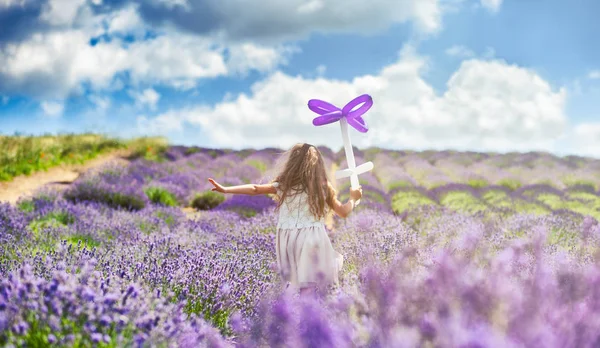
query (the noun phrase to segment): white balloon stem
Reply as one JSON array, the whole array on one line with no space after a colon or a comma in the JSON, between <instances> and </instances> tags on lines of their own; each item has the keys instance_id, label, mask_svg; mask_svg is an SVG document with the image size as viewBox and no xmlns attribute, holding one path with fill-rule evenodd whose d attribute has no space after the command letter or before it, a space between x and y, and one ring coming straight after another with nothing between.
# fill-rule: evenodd
<instances>
[{"instance_id":1,"label":"white balloon stem","mask_svg":"<svg viewBox=\"0 0 600 348\"><path fill-rule=\"evenodd\" d=\"M336 173L336 178L341 178L345 177L350 176L351 184L352 189L356 189L359 187L359 183L358 174L361 174L370 170L373 168L373 164L370 162L363 164L358 167L356 167L355 159L349 135L347 121L344 117L340 119L340 123L341 129L345 152L346 160L348 165L348 169L341 170ZM357 205L361 202L358 199L355 204Z\"/></svg>"}]
</instances>

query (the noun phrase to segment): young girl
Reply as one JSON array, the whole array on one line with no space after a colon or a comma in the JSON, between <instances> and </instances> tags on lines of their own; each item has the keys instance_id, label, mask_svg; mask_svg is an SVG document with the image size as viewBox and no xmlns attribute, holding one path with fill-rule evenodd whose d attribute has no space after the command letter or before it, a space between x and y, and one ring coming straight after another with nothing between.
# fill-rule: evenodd
<instances>
[{"instance_id":1,"label":"young girl","mask_svg":"<svg viewBox=\"0 0 600 348\"><path fill-rule=\"evenodd\" d=\"M350 189L350 200L344 205L336 197L336 193L329 181L321 153L315 146L307 144L297 144L289 152L289 157L282 171L271 184L259 185L252 184L224 187L212 179L208 179L214 187L213 191L224 193L256 195L263 194L276 194L278 198L277 208L279 213L276 240L276 256L279 269L284 280L300 290L303 294L311 291L318 285L337 283L342 261L341 255L334 251L326 231L324 221L328 207L343 218L347 217L354 208L355 202L362 197L362 188L355 190Z\"/></svg>"}]
</instances>

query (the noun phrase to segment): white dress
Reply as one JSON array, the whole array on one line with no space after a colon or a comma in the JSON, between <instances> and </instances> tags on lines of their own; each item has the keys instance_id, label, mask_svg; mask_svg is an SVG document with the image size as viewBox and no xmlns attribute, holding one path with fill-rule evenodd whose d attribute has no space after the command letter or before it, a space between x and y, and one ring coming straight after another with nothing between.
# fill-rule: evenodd
<instances>
[{"instance_id":1,"label":"white dress","mask_svg":"<svg viewBox=\"0 0 600 348\"><path fill-rule=\"evenodd\" d=\"M325 228L324 221L316 219L310 212L306 193L300 193L286 197L280 208L276 240L276 253L279 270L284 280L295 287L301 288L309 286L334 284L338 282L338 276L343 264L343 256L334 250ZM272 184L281 193L276 182Z\"/></svg>"}]
</instances>

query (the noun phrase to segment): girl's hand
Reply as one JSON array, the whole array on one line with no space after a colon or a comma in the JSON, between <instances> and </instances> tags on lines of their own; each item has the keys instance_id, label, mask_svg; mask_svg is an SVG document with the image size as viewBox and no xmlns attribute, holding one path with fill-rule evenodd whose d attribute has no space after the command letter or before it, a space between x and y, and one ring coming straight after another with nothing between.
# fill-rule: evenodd
<instances>
[{"instance_id":1,"label":"girl's hand","mask_svg":"<svg viewBox=\"0 0 600 348\"><path fill-rule=\"evenodd\" d=\"M216 186L211 190L214 191L224 193L226 193L225 187L224 187L215 181L214 179L210 178L207 180L214 186Z\"/></svg>"},{"instance_id":2,"label":"girl's hand","mask_svg":"<svg viewBox=\"0 0 600 348\"><path fill-rule=\"evenodd\" d=\"M359 186L358 189L354 190L355 189L350 188L350 196L353 200L357 201L361 199L362 195L362 188L363 187Z\"/></svg>"}]
</instances>

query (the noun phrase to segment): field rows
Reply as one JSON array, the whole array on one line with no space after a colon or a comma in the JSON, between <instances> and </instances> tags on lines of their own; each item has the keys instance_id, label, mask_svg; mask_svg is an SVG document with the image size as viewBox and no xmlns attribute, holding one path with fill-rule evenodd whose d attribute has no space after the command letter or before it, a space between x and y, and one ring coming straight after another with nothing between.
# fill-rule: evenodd
<instances>
[{"instance_id":1,"label":"field rows","mask_svg":"<svg viewBox=\"0 0 600 348\"><path fill-rule=\"evenodd\" d=\"M575 158L555 158L544 154L504 155L440 152L405 153L374 149L357 151L357 162L375 161L375 171L360 176L364 191L362 203L348 219L335 218L331 236L334 248L345 256L340 283L319 299L302 299L285 292L276 271L274 242L277 217L271 196L223 196L209 192L208 176L230 185L271 180L280 150L240 151L178 147L169 147L150 158L138 158L127 166L113 165L83 175L64 193L43 189L32 198L23 199L15 206L0 204L0 333L0 345L26 346L105 347L141 346L220 347L236 346L255 347L446 347L467 346L492 347L588 347L600 343L600 272L599 263L600 229L597 219L598 205L596 160ZM323 149L328 166L345 167L343 154ZM549 183L526 177L545 165ZM341 199L347 197L348 179L336 182ZM180 208L193 207L201 211L190 220ZM513 174L498 174L493 167Z\"/></svg>"}]
</instances>

